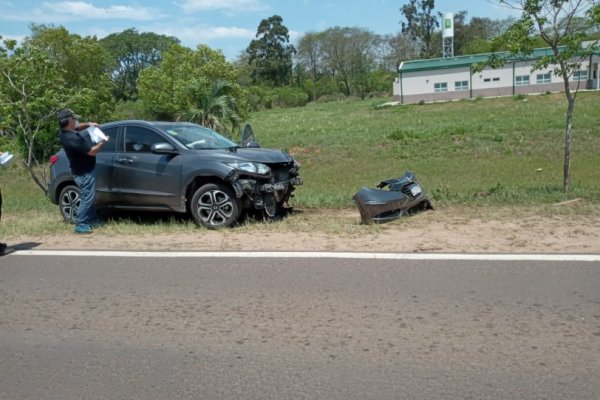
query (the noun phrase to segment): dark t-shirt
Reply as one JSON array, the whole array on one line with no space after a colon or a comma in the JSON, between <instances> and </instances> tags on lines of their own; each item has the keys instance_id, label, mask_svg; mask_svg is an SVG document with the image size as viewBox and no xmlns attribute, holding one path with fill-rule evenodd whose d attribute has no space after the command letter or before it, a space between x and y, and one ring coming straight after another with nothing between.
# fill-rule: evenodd
<instances>
[{"instance_id":1,"label":"dark t-shirt","mask_svg":"<svg viewBox=\"0 0 600 400\"><path fill-rule=\"evenodd\" d=\"M61 130L60 137L60 141L64 149L70 164L71 172L75 175L81 175L93 171L96 164L96 157L87 155L93 145L91 139L88 134L76 131L65 130Z\"/></svg>"}]
</instances>

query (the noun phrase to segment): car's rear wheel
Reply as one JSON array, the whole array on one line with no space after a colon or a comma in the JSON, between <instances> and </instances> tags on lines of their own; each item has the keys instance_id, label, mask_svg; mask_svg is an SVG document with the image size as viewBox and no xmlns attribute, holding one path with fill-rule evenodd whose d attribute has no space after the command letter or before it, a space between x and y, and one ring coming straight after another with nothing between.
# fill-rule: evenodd
<instances>
[{"instance_id":1,"label":"car's rear wheel","mask_svg":"<svg viewBox=\"0 0 600 400\"><path fill-rule=\"evenodd\" d=\"M211 183L204 185L197 189L192 198L190 208L193 217L196 223L211 229L215 229L223 227L231 227L238 221L240 214L240 206L239 201L234 195L232 190L228 187L222 184L216 183Z\"/></svg>"},{"instance_id":2,"label":"car's rear wheel","mask_svg":"<svg viewBox=\"0 0 600 400\"><path fill-rule=\"evenodd\" d=\"M78 213L80 202L80 189L75 185L66 185L61 191L59 197L59 205L60 211L65 221L69 223L75 224Z\"/></svg>"}]
</instances>

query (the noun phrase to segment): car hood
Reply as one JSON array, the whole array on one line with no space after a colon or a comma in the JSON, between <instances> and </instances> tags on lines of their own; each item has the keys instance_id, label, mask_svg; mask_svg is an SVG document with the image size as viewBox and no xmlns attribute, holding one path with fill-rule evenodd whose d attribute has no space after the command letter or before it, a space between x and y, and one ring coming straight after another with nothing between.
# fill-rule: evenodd
<instances>
[{"instance_id":1,"label":"car hood","mask_svg":"<svg viewBox=\"0 0 600 400\"><path fill-rule=\"evenodd\" d=\"M288 163L293 161L292 157L286 152L275 149L253 148L236 148L236 151L224 151L224 154L231 158L232 160L237 159L237 160L241 159L247 161L259 162L267 164L280 163Z\"/></svg>"}]
</instances>

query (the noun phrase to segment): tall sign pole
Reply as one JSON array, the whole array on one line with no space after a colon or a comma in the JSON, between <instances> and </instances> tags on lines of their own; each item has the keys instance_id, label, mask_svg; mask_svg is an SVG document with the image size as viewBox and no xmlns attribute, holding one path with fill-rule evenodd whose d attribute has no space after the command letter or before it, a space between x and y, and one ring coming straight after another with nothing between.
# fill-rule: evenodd
<instances>
[{"instance_id":1,"label":"tall sign pole","mask_svg":"<svg viewBox=\"0 0 600 400\"><path fill-rule=\"evenodd\" d=\"M454 57L454 45L453 41L454 37L454 26L453 13L445 13L443 16L443 28L442 32L443 46L443 57L446 58L450 57Z\"/></svg>"}]
</instances>

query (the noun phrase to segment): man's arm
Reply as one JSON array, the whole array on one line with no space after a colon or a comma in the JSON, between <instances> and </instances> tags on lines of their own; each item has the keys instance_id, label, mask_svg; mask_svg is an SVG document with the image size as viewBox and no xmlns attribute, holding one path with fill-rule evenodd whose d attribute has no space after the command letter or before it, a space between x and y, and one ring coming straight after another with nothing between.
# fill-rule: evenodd
<instances>
[{"instance_id":1,"label":"man's arm","mask_svg":"<svg viewBox=\"0 0 600 400\"><path fill-rule=\"evenodd\" d=\"M95 122L80 122L78 127L77 130L78 131L82 131L90 127L91 126L97 126L99 125Z\"/></svg>"},{"instance_id":2,"label":"man's arm","mask_svg":"<svg viewBox=\"0 0 600 400\"><path fill-rule=\"evenodd\" d=\"M90 156L95 156L101 149L107 141L102 141L98 143L91 147L90 151L87 154Z\"/></svg>"},{"instance_id":3,"label":"man's arm","mask_svg":"<svg viewBox=\"0 0 600 400\"><path fill-rule=\"evenodd\" d=\"M91 156L95 156L101 149L107 141L106 139L106 141L102 141L98 143L91 147L87 154L87 155ZM78 127L77 130L81 132L92 126L97 126L99 125L95 122L81 122Z\"/></svg>"}]
</instances>

